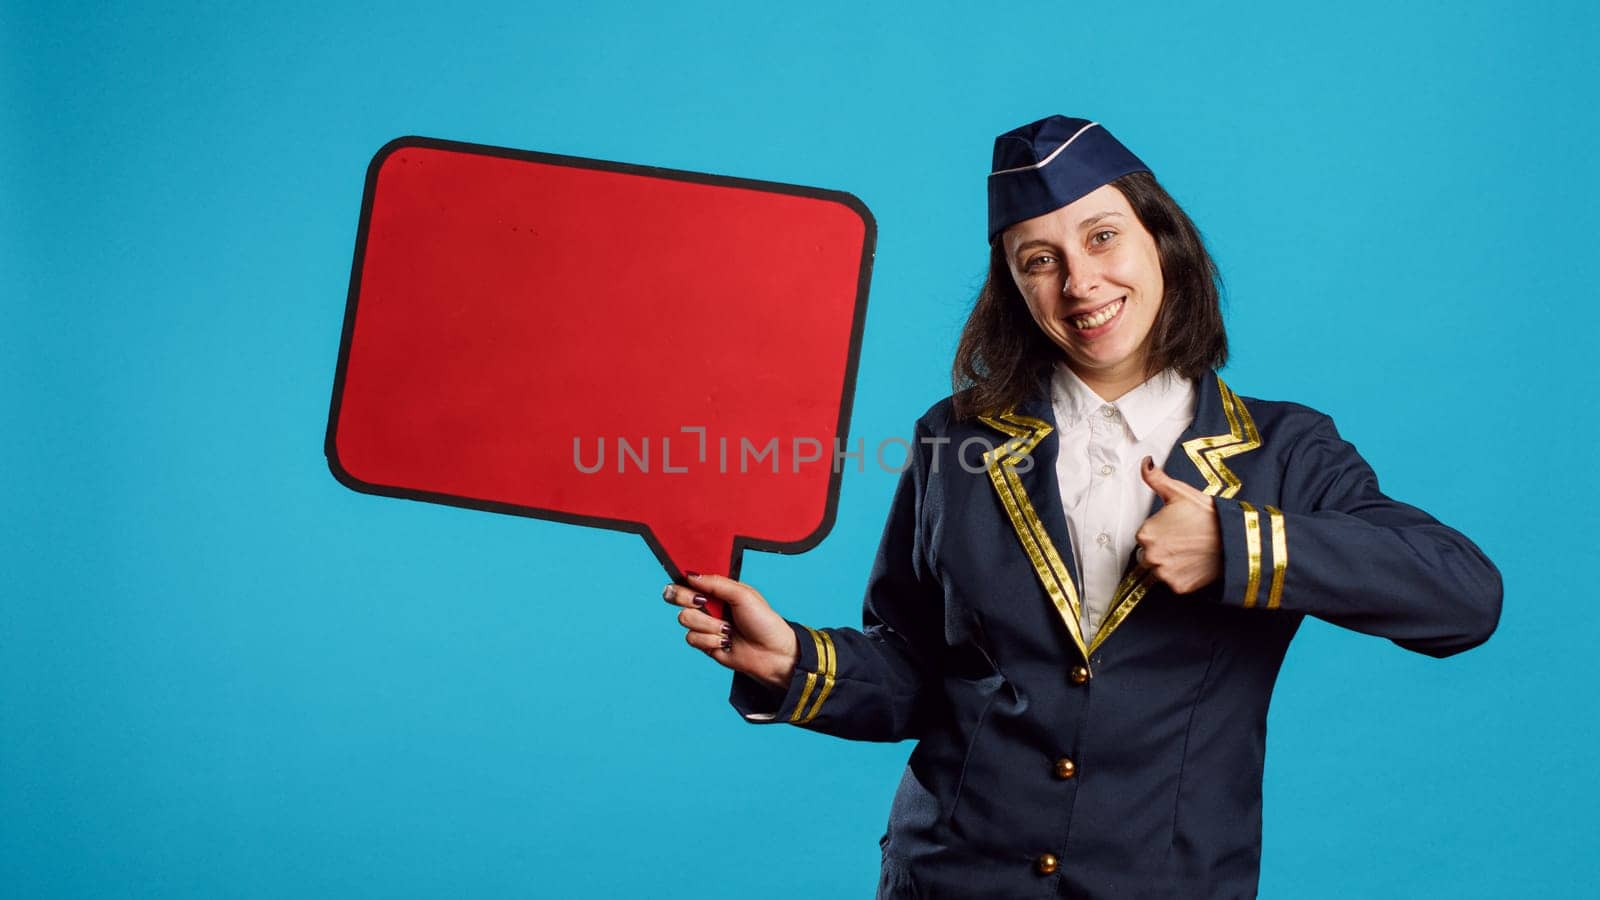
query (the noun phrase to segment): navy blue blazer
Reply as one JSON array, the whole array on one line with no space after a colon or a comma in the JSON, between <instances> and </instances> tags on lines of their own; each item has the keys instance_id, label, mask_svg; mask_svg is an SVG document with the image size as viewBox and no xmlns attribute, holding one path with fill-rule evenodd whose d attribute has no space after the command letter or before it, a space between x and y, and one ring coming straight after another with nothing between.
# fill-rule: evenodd
<instances>
[{"instance_id":1,"label":"navy blue blazer","mask_svg":"<svg viewBox=\"0 0 1600 900\"><path fill-rule=\"evenodd\" d=\"M735 674L730 702L749 720L780 722L857 741L917 740L896 794L883 844L879 898L1230 898L1255 896L1258 882L1265 727L1270 695L1286 649L1306 614L1440 658L1482 644L1498 624L1502 591L1499 572L1471 541L1423 512L1382 495L1373 471L1324 414L1298 404L1241 398L1211 372L1197 381L1196 419L1169 456L1165 472L1213 496L1221 526L1223 569L1219 580L1194 594L1178 596L1132 564L1098 633L1087 643L1079 628L1078 581L1055 474L1057 439L1047 385L1014 412L956 424L947 398L916 422L915 451L897 489L866 592L863 628L810 628L794 622L801 657L784 697L745 676Z\"/></svg>"}]
</instances>

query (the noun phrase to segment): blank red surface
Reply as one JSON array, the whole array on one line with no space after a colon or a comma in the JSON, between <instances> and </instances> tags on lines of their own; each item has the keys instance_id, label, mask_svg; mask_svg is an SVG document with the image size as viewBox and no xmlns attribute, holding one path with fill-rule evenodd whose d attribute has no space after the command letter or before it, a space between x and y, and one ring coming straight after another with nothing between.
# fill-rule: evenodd
<instances>
[{"instance_id":1,"label":"blank red surface","mask_svg":"<svg viewBox=\"0 0 1600 900\"><path fill-rule=\"evenodd\" d=\"M868 225L860 212L839 200L425 147L401 146L383 159L376 173L334 442L338 462L350 476L368 484L571 516L644 523L681 565L723 572L733 535L780 543L801 542L822 526L829 488L829 462L846 393ZM777 437L781 472L766 463L739 473L739 439L760 447ZM821 442L825 460L793 468L795 437ZM618 438L651 451L647 472L630 461L619 473ZM605 467L588 475L575 465L575 437L588 466L604 441ZM684 426L707 428L710 453L699 462L699 437L681 432ZM718 471L718 437L729 440L729 472ZM665 472L662 438L671 438L671 464L688 472Z\"/></svg>"}]
</instances>

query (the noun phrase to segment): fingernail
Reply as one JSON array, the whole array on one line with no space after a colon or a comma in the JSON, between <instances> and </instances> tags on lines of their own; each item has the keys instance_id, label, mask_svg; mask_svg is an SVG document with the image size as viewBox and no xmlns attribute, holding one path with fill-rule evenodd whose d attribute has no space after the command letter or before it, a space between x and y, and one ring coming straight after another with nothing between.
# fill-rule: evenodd
<instances>
[{"instance_id":1,"label":"fingernail","mask_svg":"<svg viewBox=\"0 0 1600 900\"><path fill-rule=\"evenodd\" d=\"M725 635L731 635L731 624L724 622L721 627L721 633Z\"/></svg>"},{"instance_id":2,"label":"fingernail","mask_svg":"<svg viewBox=\"0 0 1600 900\"><path fill-rule=\"evenodd\" d=\"M705 595L695 594L692 598L693 604L698 607L703 607L706 603L708 599Z\"/></svg>"},{"instance_id":3,"label":"fingernail","mask_svg":"<svg viewBox=\"0 0 1600 900\"><path fill-rule=\"evenodd\" d=\"M685 570L685 576L692 579L700 577L700 573L695 571Z\"/></svg>"},{"instance_id":4,"label":"fingernail","mask_svg":"<svg viewBox=\"0 0 1600 900\"><path fill-rule=\"evenodd\" d=\"M731 638L725 637L722 640L720 645L723 650L731 650Z\"/></svg>"},{"instance_id":5,"label":"fingernail","mask_svg":"<svg viewBox=\"0 0 1600 900\"><path fill-rule=\"evenodd\" d=\"M662 597L665 602L671 603L674 596L674 585L669 584L663 589Z\"/></svg>"},{"instance_id":6,"label":"fingernail","mask_svg":"<svg viewBox=\"0 0 1600 900\"><path fill-rule=\"evenodd\" d=\"M1153 459L1150 457L1145 457L1142 463L1142 467L1145 471L1149 471L1154 468Z\"/></svg>"}]
</instances>

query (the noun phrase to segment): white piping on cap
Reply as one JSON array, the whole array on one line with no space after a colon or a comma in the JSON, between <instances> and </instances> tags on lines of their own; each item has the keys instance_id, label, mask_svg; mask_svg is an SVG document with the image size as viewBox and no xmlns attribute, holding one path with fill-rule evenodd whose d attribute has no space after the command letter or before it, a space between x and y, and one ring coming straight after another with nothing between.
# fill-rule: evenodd
<instances>
[{"instance_id":1,"label":"white piping on cap","mask_svg":"<svg viewBox=\"0 0 1600 900\"><path fill-rule=\"evenodd\" d=\"M1039 169L1047 165L1088 129L1095 127L1100 123L1090 122L1081 128L1045 158L1034 164L1006 169L990 173L989 177L1017 172Z\"/></svg>"}]
</instances>

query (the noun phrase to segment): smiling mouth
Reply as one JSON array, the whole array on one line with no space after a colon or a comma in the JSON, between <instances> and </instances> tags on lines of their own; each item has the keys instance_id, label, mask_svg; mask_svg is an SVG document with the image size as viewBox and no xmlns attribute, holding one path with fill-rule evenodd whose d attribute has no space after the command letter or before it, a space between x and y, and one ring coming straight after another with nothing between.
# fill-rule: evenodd
<instances>
[{"instance_id":1,"label":"smiling mouth","mask_svg":"<svg viewBox=\"0 0 1600 900\"><path fill-rule=\"evenodd\" d=\"M1093 312L1069 318L1069 322L1076 328L1080 330L1090 330L1106 324L1116 317L1123 307L1126 301L1125 297L1107 304Z\"/></svg>"}]
</instances>

